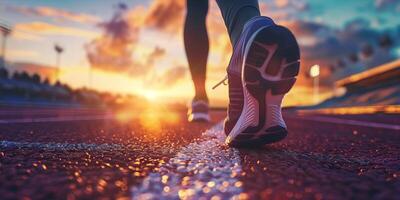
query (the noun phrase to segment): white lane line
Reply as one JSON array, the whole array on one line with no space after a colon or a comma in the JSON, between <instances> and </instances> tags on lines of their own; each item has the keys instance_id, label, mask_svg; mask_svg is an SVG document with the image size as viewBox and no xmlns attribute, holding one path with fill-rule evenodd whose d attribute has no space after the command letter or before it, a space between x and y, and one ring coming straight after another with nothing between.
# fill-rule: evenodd
<instances>
[{"instance_id":1,"label":"white lane line","mask_svg":"<svg viewBox=\"0 0 400 200\"><path fill-rule=\"evenodd\" d=\"M101 144L87 143L78 143L74 144L66 143L52 143L30 142L20 142L10 141L2 140L4 141L0 141L0 149L38 149L42 150L65 151L70 151L74 150L81 151L87 150L96 151L106 151L121 150L126 149L126 147L122 145L116 144L109 144L105 143Z\"/></svg>"},{"instance_id":2,"label":"white lane line","mask_svg":"<svg viewBox=\"0 0 400 200\"><path fill-rule=\"evenodd\" d=\"M339 124L344 124L348 125L361 126L375 128L380 128L394 130L400 130L400 125L387 124L383 123L370 122L364 121L352 120L346 119L342 119L330 117L325 117L315 116L311 117L307 116L297 116L294 118L299 118L303 120L317 121L321 122L325 122Z\"/></svg>"},{"instance_id":3,"label":"white lane line","mask_svg":"<svg viewBox=\"0 0 400 200\"><path fill-rule=\"evenodd\" d=\"M19 119L5 120L0 120L0 124L4 124L21 123L25 123L44 122L54 122L73 121L93 120L113 119L115 115L109 114L106 115L102 115L82 116L74 116L54 117L34 118Z\"/></svg>"},{"instance_id":4,"label":"white lane line","mask_svg":"<svg viewBox=\"0 0 400 200\"><path fill-rule=\"evenodd\" d=\"M204 199L209 199L214 196L218 196L223 199L237 199L238 195L243 192L242 183L237 178L242 171L239 154L238 150L226 147L224 143L225 136L222 129L222 123L220 123L205 132L200 140L191 143L183 148L172 158L165 164L161 166L159 171L151 174L143 180L141 184L136 187L131 188L132 199L199 199L200 197Z\"/></svg>"}]
</instances>

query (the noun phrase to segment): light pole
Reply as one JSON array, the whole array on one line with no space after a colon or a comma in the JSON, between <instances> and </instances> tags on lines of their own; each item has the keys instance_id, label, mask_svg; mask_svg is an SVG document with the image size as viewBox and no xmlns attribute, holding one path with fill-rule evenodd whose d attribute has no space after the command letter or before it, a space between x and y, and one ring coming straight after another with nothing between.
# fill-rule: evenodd
<instances>
[{"instance_id":1,"label":"light pole","mask_svg":"<svg viewBox=\"0 0 400 200\"><path fill-rule=\"evenodd\" d=\"M7 37L11 32L11 28L10 28L7 26L3 24L0 24L0 30L2 34L3 37L2 42L2 60L1 67L5 67L6 59L5 61L6 57L6 43Z\"/></svg>"},{"instance_id":2,"label":"light pole","mask_svg":"<svg viewBox=\"0 0 400 200\"><path fill-rule=\"evenodd\" d=\"M319 101L319 84L320 66L318 65L312 65L310 69L310 75L313 79L313 99L314 103L320 102Z\"/></svg>"},{"instance_id":3,"label":"light pole","mask_svg":"<svg viewBox=\"0 0 400 200\"><path fill-rule=\"evenodd\" d=\"M60 59L61 53L65 50L62 47L57 44L54 45L54 49L56 52L56 66L57 68L56 81L59 81L60 67Z\"/></svg>"}]
</instances>

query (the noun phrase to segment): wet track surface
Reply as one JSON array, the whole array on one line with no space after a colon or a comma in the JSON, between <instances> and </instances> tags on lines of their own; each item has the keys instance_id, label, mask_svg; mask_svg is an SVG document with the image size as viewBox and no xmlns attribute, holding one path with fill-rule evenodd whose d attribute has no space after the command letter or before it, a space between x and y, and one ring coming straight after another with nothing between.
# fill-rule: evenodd
<instances>
[{"instance_id":1,"label":"wet track surface","mask_svg":"<svg viewBox=\"0 0 400 200\"><path fill-rule=\"evenodd\" d=\"M187 123L183 112L157 114L163 116L141 115L128 120L107 119L63 121L45 120L55 116L50 111L33 113L26 110L32 116L40 114L43 122L27 123L17 123L7 120L6 113L1 113L0 134L0 199L30 198L35 199L91 199L95 198L158 199L166 198L173 199L183 198L227 199L231 198L248 199L399 199L400 189L400 130L396 129L399 116L372 115L366 116L322 116L324 120L312 115L301 116L287 111L284 116L289 128L289 136L282 142L267 146L262 149L237 149L229 148L224 145L220 121L224 118L225 112L213 111L213 123ZM91 111L75 111L58 118L77 116L76 112L86 116L107 115L107 112ZM364 123L353 125L327 122L331 119L350 120ZM390 126L386 128L368 127L369 120ZM13 120L21 119L29 114L15 114Z\"/></svg>"}]
</instances>

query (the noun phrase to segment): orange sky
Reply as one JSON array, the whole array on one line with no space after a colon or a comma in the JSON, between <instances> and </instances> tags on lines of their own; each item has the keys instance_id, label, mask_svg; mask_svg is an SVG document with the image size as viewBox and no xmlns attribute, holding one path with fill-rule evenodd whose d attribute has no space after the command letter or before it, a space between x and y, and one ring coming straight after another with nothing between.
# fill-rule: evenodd
<instances>
[{"instance_id":1,"label":"orange sky","mask_svg":"<svg viewBox=\"0 0 400 200\"><path fill-rule=\"evenodd\" d=\"M45 5L35 6L13 5L1 5L6 12L0 18L10 20L14 30L10 38L7 57L9 61L38 63L50 66L55 66L55 54L52 47L56 43L66 48L61 58L60 80L74 87L90 87L104 91L142 95L154 100L162 99L184 102L189 101L194 94L183 46L182 32L185 9L185 0L156 0L145 3L136 3L120 13L120 19L127 23L128 35L120 41L115 41L108 35L104 33L104 28L98 23L107 22L120 11L109 9L105 14L101 13L94 14L89 12L85 13L81 11L70 11ZM226 104L227 96L227 87L218 87L215 91L210 88L225 76L225 70L230 58L231 48L226 29L215 1L210 1L210 5L207 24L210 41L210 52L208 64L207 83L208 93L212 104L222 106ZM301 46L311 46L317 44L319 36L304 32L291 18L292 13L302 11L289 8L291 1L282 1L278 0L271 4L261 3L261 12L270 16L278 23L286 25L298 36L298 41ZM322 64L321 75L328 78L331 73L325 65L314 60L302 60L302 68L296 85L284 100L285 105L301 105L313 103L311 80L305 76L309 67L315 64ZM93 48L102 52L94 55L103 59L94 63L88 59L88 55ZM321 100L332 94L332 88L324 84L321 93ZM114 66L115 58L122 62L121 66ZM281 13L274 10L283 8Z\"/></svg>"}]
</instances>

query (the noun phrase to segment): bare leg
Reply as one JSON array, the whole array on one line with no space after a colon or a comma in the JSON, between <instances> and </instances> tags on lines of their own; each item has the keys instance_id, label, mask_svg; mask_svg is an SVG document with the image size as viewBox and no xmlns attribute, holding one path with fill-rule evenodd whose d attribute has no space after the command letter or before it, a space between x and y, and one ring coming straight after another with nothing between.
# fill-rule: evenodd
<instances>
[{"instance_id":1,"label":"bare leg","mask_svg":"<svg viewBox=\"0 0 400 200\"><path fill-rule=\"evenodd\" d=\"M206 18L208 10L208 0L187 0L187 12L185 21L184 32L184 41L185 49L191 74L195 89L195 100L203 100L208 101L208 100L205 88L206 74L206 68L208 56L209 48L209 43L208 36L206 28Z\"/></svg>"}]
</instances>

